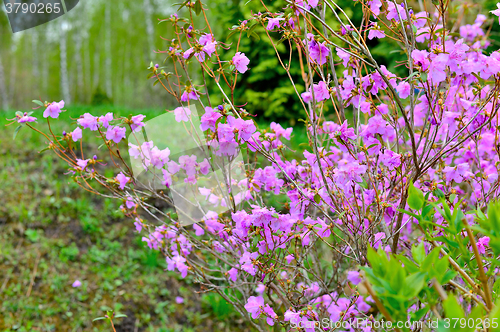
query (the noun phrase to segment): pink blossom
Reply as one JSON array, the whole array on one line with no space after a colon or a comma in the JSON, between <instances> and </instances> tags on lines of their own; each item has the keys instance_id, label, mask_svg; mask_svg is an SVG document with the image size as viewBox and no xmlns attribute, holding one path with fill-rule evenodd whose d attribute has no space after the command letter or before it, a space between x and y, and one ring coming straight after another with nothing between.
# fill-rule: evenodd
<instances>
[{"instance_id":1,"label":"pink blossom","mask_svg":"<svg viewBox=\"0 0 500 332\"><path fill-rule=\"evenodd\" d=\"M116 177L116 179L119 183L119 187L122 191L124 189L126 184L130 181L130 177L126 177L121 171Z\"/></svg>"},{"instance_id":2,"label":"pink blossom","mask_svg":"<svg viewBox=\"0 0 500 332\"><path fill-rule=\"evenodd\" d=\"M115 143L119 143L121 140L125 138L126 134L126 129L118 126L114 126L112 127L108 127L108 129L106 133L106 139L114 141Z\"/></svg>"},{"instance_id":3,"label":"pink blossom","mask_svg":"<svg viewBox=\"0 0 500 332\"><path fill-rule=\"evenodd\" d=\"M72 287L77 288L81 286L82 284L79 280L75 280L72 285Z\"/></svg>"},{"instance_id":4,"label":"pink blossom","mask_svg":"<svg viewBox=\"0 0 500 332\"><path fill-rule=\"evenodd\" d=\"M256 296L251 296L247 301L247 302L244 306L248 313L250 313L253 319L258 319L263 312L264 306L264 300L262 296L254 297Z\"/></svg>"},{"instance_id":5,"label":"pink blossom","mask_svg":"<svg viewBox=\"0 0 500 332\"><path fill-rule=\"evenodd\" d=\"M269 18L268 20L268 24L266 28L268 30L272 30L276 28L277 26L278 28L280 24L279 22L285 19L283 18Z\"/></svg>"},{"instance_id":6,"label":"pink blossom","mask_svg":"<svg viewBox=\"0 0 500 332\"><path fill-rule=\"evenodd\" d=\"M181 304L184 303L184 298L183 298L179 296L178 295L175 299L175 301L177 304Z\"/></svg>"},{"instance_id":7,"label":"pink blossom","mask_svg":"<svg viewBox=\"0 0 500 332\"><path fill-rule=\"evenodd\" d=\"M499 17L499 25L500 23L500 3L497 3L497 9L496 9L492 11L490 11L492 14L498 17Z\"/></svg>"},{"instance_id":8,"label":"pink blossom","mask_svg":"<svg viewBox=\"0 0 500 332\"><path fill-rule=\"evenodd\" d=\"M383 38L385 37L385 33L381 30L375 29L371 29L369 30L368 39L372 40L374 38Z\"/></svg>"},{"instance_id":9,"label":"pink blossom","mask_svg":"<svg viewBox=\"0 0 500 332\"><path fill-rule=\"evenodd\" d=\"M102 116L98 118L98 122L101 123L104 128L108 128L110 120L111 121L113 121L113 113L109 112L104 116Z\"/></svg>"},{"instance_id":10,"label":"pink blossom","mask_svg":"<svg viewBox=\"0 0 500 332\"><path fill-rule=\"evenodd\" d=\"M237 71L241 73L245 73L248 69L249 60L245 55L244 53L238 52L234 55L236 56L233 56L232 61Z\"/></svg>"},{"instance_id":11,"label":"pink blossom","mask_svg":"<svg viewBox=\"0 0 500 332\"><path fill-rule=\"evenodd\" d=\"M175 120L178 122L184 121L185 122L189 122L189 117L191 114L191 110L187 107L177 107L174 111L175 116Z\"/></svg>"},{"instance_id":12,"label":"pink blossom","mask_svg":"<svg viewBox=\"0 0 500 332\"><path fill-rule=\"evenodd\" d=\"M477 241L477 245L478 251L480 254L485 254L486 252L486 247L490 246L489 245L490 239L489 237L482 237Z\"/></svg>"},{"instance_id":13,"label":"pink blossom","mask_svg":"<svg viewBox=\"0 0 500 332\"><path fill-rule=\"evenodd\" d=\"M402 81L404 82L400 82L396 88L396 90L398 93L400 98L405 99L410 95L411 90L411 86L408 82Z\"/></svg>"},{"instance_id":14,"label":"pink blossom","mask_svg":"<svg viewBox=\"0 0 500 332\"><path fill-rule=\"evenodd\" d=\"M45 118L49 117L54 118L58 118L58 117L62 110L61 110L64 106L65 104L63 100L62 99L59 103L55 102L53 102L47 106L46 110L44 111L43 116Z\"/></svg>"},{"instance_id":15,"label":"pink blossom","mask_svg":"<svg viewBox=\"0 0 500 332\"><path fill-rule=\"evenodd\" d=\"M84 115L77 120L77 123L84 128L87 129L87 128L91 130L92 131L96 131L98 128L98 118L91 115L92 114L86 113Z\"/></svg>"},{"instance_id":16,"label":"pink blossom","mask_svg":"<svg viewBox=\"0 0 500 332\"><path fill-rule=\"evenodd\" d=\"M82 130L78 127L71 132L71 137L74 142L76 142L80 139L82 138Z\"/></svg>"},{"instance_id":17,"label":"pink blossom","mask_svg":"<svg viewBox=\"0 0 500 332\"><path fill-rule=\"evenodd\" d=\"M347 278L352 284L357 285L361 282L361 280L359 272L355 271L349 271L348 274Z\"/></svg>"},{"instance_id":18,"label":"pink blossom","mask_svg":"<svg viewBox=\"0 0 500 332\"><path fill-rule=\"evenodd\" d=\"M146 116L144 115L135 115L137 116L133 116L130 120L132 122L131 127L132 131L137 131L146 124L142 122Z\"/></svg>"},{"instance_id":19,"label":"pink blossom","mask_svg":"<svg viewBox=\"0 0 500 332\"><path fill-rule=\"evenodd\" d=\"M23 123L34 122L38 119L37 118L29 115L28 114L26 111L22 117L18 116L17 115L18 121L17 119L18 123Z\"/></svg>"}]
</instances>

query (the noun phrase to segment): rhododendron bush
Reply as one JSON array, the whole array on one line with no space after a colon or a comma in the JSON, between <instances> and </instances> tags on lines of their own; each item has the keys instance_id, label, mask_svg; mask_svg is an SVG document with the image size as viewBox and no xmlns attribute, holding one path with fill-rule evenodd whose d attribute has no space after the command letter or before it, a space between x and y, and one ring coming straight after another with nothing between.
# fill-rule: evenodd
<instances>
[{"instance_id":1,"label":"rhododendron bush","mask_svg":"<svg viewBox=\"0 0 500 332\"><path fill-rule=\"evenodd\" d=\"M467 1L423 1L416 3L377 0L357 1L354 8L364 12L362 23L355 25L335 2L328 0L284 1L281 12L270 12L264 1L260 12L233 26L228 41L214 36L202 2L183 2L185 17L175 14L162 22L171 25L175 38L168 41L164 53L172 72L151 63L149 78L178 100L178 105L168 111L166 120L146 119L143 114L121 119L112 114L84 114L65 133L43 132L50 149L69 165L69 175L86 190L123 200L122 208L150 248L164 253L168 270L178 272L182 279L191 274L205 291L216 291L259 331L280 327L309 331L351 330L376 331L375 321L392 322L397 331L417 329L397 322L431 322L438 319L441 330L497 330L499 313L496 305L500 284L496 283L500 251L500 205L494 202L499 192L498 166L500 149L498 127L500 52L488 52L488 33L500 12L482 13L467 9ZM239 48L241 39L255 37L268 38L304 109L308 143L300 158L289 146L294 130L273 122L269 128L259 128L253 116L233 100L238 79L255 65ZM403 57L404 76L398 76L373 58L367 43L376 38L391 38ZM34 101L46 110L41 115L48 122L63 116L64 103ZM103 144L94 157L83 151L86 137L98 136ZM35 114L17 114L16 121L37 131ZM105 148L110 159L104 168L114 168L114 175L106 178L101 159ZM301 72L300 81L289 73L294 69ZM187 136L177 133L180 127Z\"/></svg>"}]
</instances>

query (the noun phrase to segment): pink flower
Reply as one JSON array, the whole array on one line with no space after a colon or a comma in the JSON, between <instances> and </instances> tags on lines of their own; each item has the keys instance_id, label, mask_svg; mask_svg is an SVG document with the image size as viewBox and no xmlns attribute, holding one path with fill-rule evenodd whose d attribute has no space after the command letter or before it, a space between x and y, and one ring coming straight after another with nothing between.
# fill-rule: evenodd
<instances>
[{"instance_id":1,"label":"pink flower","mask_svg":"<svg viewBox=\"0 0 500 332\"><path fill-rule=\"evenodd\" d=\"M241 73L245 73L248 69L249 59L246 57L244 53L239 52L238 51L232 59L232 61L237 71Z\"/></svg>"},{"instance_id":2,"label":"pink flower","mask_svg":"<svg viewBox=\"0 0 500 332\"><path fill-rule=\"evenodd\" d=\"M497 9L489 12L493 13L492 14L499 17L499 25L500 23L500 3L497 3Z\"/></svg>"},{"instance_id":3,"label":"pink flower","mask_svg":"<svg viewBox=\"0 0 500 332\"><path fill-rule=\"evenodd\" d=\"M217 119L218 119L223 116L219 112L215 112L213 108L207 106L206 108L205 106L205 113L201 118L201 123L200 127L202 131L207 131L205 130L210 129L215 132L216 131L215 126Z\"/></svg>"},{"instance_id":4,"label":"pink flower","mask_svg":"<svg viewBox=\"0 0 500 332\"><path fill-rule=\"evenodd\" d=\"M468 163L463 163L454 167L448 166L443 169L443 173L445 174L447 182L450 183L454 181L457 183L461 183L463 180L468 178L473 175L470 171L470 167Z\"/></svg>"},{"instance_id":5,"label":"pink flower","mask_svg":"<svg viewBox=\"0 0 500 332\"><path fill-rule=\"evenodd\" d=\"M175 302L178 304L180 304L184 303L184 299L182 297L178 296L175 298Z\"/></svg>"},{"instance_id":6,"label":"pink flower","mask_svg":"<svg viewBox=\"0 0 500 332\"><path fill-rule=\"evenodd\" d=\"M18 123L25 123L30 122L34 122L38 119L35 117L29 116L27 112L26 111L22 117L18 116Z\"/></svg>"},{"instance_id":7,"label":"pink flower","mask_svg":"<svg viewBox=\"0 0 500 332\"><path fill-rule=\"evenodd\" d=\"M175 120L178 122L185 121L183 122L187 122L189 121L189 117L191 114L191 110L187 107L177 107L174 111L175 116Z\"/></svg>"},{"instance_id":8,"label":"pink flower","mask_svg":"<svg viewBox=\"0 0 500 332\"><path fill-rule=\"evenodd\" d=\"M140 233L142 231L143 225L140 219L136 218L136 222L135 220L134 225L136 227L136 231Z\"/></svg>"},{"instance_id":9,"label":"pink flower","mask_svg":"<svg viewBox=\"0 0 500 332\"><path fill-rule=\"evenodd\" d=\"M372 40L374 38L383 38L385 37L385 33L383 31L376 29L370 29L368 36L368 39Z\"/></svg>"},{"instance_id":10,"label":"pink flower","mask_svg":"<svg viewBox=\"0 0 500 332\"><path fill-rule=\"evenodd\" d=\"M106 116L101 116L98 118L98 122L101 123L104 128L108 128L110 120L111 121L113 121L113 113L110 112L105 115Z\"/></svg>"},{"instance_id":11,"label":"pink flower","mask_svg":"<svg viewBox=\"0 0 500 332\"><path fill-rule=\"evenodd\" d=\"M359 272L355 271L349 271L348 274L347 278L352 284L357 285L361 282L361 278L360 277Z\"/></svg>"},{"instance_id":12,"label":"pink flower","mask_svg":"<svg viewBox=\"0 0 500 332\"><path fill-rule=\"evenodd\" d=\"M50 117L54 118L58 118L59 114L61 113L61 109L63 108L65 104L63 100L62 99L59 103L55 102L50 103L44 112L43 115L44 118Z\"/></svg>"},{"instance_id":13,"label":"pink flower","mask_svg":"<svg viewBox=\"0 0 500 332\"><path fill-rule=\"evenodd\" d=\"M119 187L122 191L123 190L126 184L130 181L130 177L126 177L121 171L116 177L116 179L119 183Z\"/></svg>"},{"instance_id":14,"label":"pink flower","mask_svg":"<svg viewBox=\"0 0 500 332\"><path fill-rule=\"evenodd\" d=\"M113 126L115 127L109 127L106 133L106 139L108 140L112 140L116 143L119 143L126 135L126 129L118 126Z\"/></svg>"},{"instance_id":15,"label":"pink flower","mask_svg":"<svg viewBox=\"0 0 500 332\"><path fill-rule=\"evenodd\" d=\"M142 121L147 116L143 115L138 115L134 116L130 119L132 123L131 126L132 131L137 131L142 127L145 125Z\"/></svg>"},{"instance_id":16,"label":"pink flower","mask_svg":"<svg viewBox=\"0 0 500 332\"><path fill-rule=\"evenodd\" d=\"M409 96L411 91L411 87L409 83L402 81L404 82L400 82L396 88L396 90L398 93L400 98L405 99Z\"/></svg>"},{"instance_id":17,"label":"pink flower","mask_svg":"<svg viewBox=\"0 0 500 332\"><path fill-rule=\"evenodd\" d=\"M264 306L264 300L262 296L254 297L256 296L250 296L248 300L245 306L244 306L248 313L250 313L252 317L252 319L256 319L260 317L260 316L263 312Z\"/></svg>"},{"instance_id":18,"label":"pink flower","mask_svg":"<svg viewBox=\"0 0 500 332\"><path fill-rule=\"evenodd\" d=\"M200 236L204 235L205 232L204 231L202 227L197 224L193 224L193 229L195 230L195 234L196 236Z\"/></svg>"},{"instance_id":19,"label":"pink flower","mask_svg":"<svg viewBox=\"0 0 500 332\"><path fill-rule=\"evenodd\" d=\"M383 154L380 154L380 161L391 170L401 165L401 156L398 154L390 150L386 149Z\"/></svg>"},{"instance_id":20,"label":"pink flower","mask_svg":"<svg viewBox=\"0 0 500 332\"><path fill-rule=\"evenodd\" d=\"M78 126L77 128L72 131L74 132L71 132L71 138L72 138L74 142L76 142L80 139L82 138L82 131Z\"/></svg>"},{"instance_id":21,"label":"pink flower","mask_svg":"<svg viewBox=\"0 0 500 332\"><path fill-rule=\"evenodd\" d=\"M228 272L228 274L230 278L231 281L235 282L237 281L238 271L236 268L231 268Z\"/></svg>"},{"instance_id":22,"label":"pink flower","mask_svg":"<svg viewBox=\"0 0 500 332\"><path fill-rule=\"evenodd\" d=\"M84 160L80 159L76 159L77 163L77 166L81 168L83 170L87 167L89 160L89 159Z\"/></svg>"},{"instance_id":23,"label":"pink flower","mask_svg":"<svg viewBox=\"0 0 500 332\"><path fill-rule=\"evenodd\" d=\"M320 65L324 65L327 61L327 57L329 56L330 52L329 47L325 46L325 42L321 43L316 42L312 37L311 37L308 43L309 54L311 59L315 62ZM304 43L306 43L305 40Z\"/></svg>"},{"instance_id":24,"label":"pink flower","mask_svg":"<svg viewBox=\"0 0 500 332\"><path fill-rule=\"evenodd\" d=\"M279 22L285 19L283 18L269 18L267 27L265 28L268 30L272 30L276 28L277 26L278 28L280 24Z\"/></svg>"},{"instance_id":25,"label":"pink flower","mask_svg":"<svg viewBox=\"0 0 500 332\"><path fill-rule=\"evenodd\" d=\"M96 131L98 128L98 118L93 116L90 114L89 113L85 113L81 118L77 120L77 123L84 128L87 128L91 130L92 131Z\"/></svg>"},{"instance_id":26,"label":"pink flower","mask_svg":"<svg viewBox=\"0 0 500 332\"><path fill-rule=\"evenodd\" d=\"M380 13L380 8L382 5L381 1L379 0L372 0L368 2L368 4L370 7L370 9L375 17L379 15Z\"/></svg>"},{"instance_id":27,"label":"pink flower","mask_svg":"<svg viewBox=\"0 0 500 332\"><path fill-rule=\"evenodd\" d=\"M81 286L82 284L79 280L75 280L73 284L72 283L72 287L77 288Z\"/></svg>"},{"instance_id":28,"label":"pink flower","mask_svg":"<svg viewBox=\"0 0 500 332\"><path fill-rule=\"evenodd\" d=\"M489 246L490 238L488 237L481 237L477 242L477 247L480 254L485 254L486 250L486 246L487 248Z\"/></svg>"},{"instance_id":29,"label":"pink flower","mask_svg":"<svg viewBox=\"0 0 500 332\"><path fill-rule=\"evenodd\" d=\"M278 317L276 313L274 311L269 305L270 304L266 304L264 308L264 313L266 316L266 321L268 325L273 326L274 324L274 322Z\"/></svg>"}]
</instances>

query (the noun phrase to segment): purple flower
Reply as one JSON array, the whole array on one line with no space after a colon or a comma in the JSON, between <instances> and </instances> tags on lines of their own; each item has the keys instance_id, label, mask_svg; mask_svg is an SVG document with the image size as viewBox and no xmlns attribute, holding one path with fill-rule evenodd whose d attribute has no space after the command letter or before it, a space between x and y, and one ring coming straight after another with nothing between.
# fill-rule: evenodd
<instances>
[{"instance_id":1,"label":"purple flower","mask_svg":"<svg viewBox=\"0 0 500 332\"><path fill-rule=\"evenodd\" d=\"M197 224L193 224L193 229L195 230L195 234L196 236L200 236L204 235L205 232L204 231L202 227Z\"/></svg>"},{"instance_id":2,"label":"purple flower","mask_svg":"<svg viewBox=\"0 0 500 332\"><path fill-rule=\"evenodd\" d=\"M492 14L499 17L499 25L500 23L500 3L497 3L497 9L489 12L493 13Z\"/></svg>"},{"instance_id":3,"label":"purple flower","mask_svg":"<svg viewBox=\"0 0 500 332\"><path fill-rule=\"evenodd\" d=\"M77 288L81 286L82 284L79 280L75 280L73 284L72 283L72 287Z\"/></svg>"},{"instance_id":4,"label":"purple flower","mask_svg":"<svg viewBox=\"0 0 500 332\"><path fill-rule=\"evenodd\" d=\"M89 160L89 159L84 160L80 159L76 159L77 165L78 166L83 170L87 167Z\"/></svg>"},{"instance_id":5,"label":"purple flower","mask_svg":"<svg viewBox=\"0 0 500 332\"><path fill-rule=\"evenodd\" d=\"M147 116L143 115L136 115L131 118L131 123L132 121L131 127L132 131L137 131L142 127L145 125L142 121Z\"/></svg>"},{"instance_id":6,"label":"purple flower","mask_svg":"<svg viewBox=\"0 0 500 332\"><path fill-rule=\"evenodd\" d=\"M80 139L82 138L82 132L81 128L78 127L72 131L71 134L71 138L72 138L74 142L76 142Z\"/></svg>"},{"instance_id":7,"label":"purple flower","mask_svg":"<svg viewBox=\"0 0 500 332\"><path fill-rule=\"evenodd\" d=\"M98 118L91 115L92 114L86 113L81 118L77 120L77 123L84 128L87 128L91 130L92 131L96 131L98 128Z\"/></svg>"},{"instance_id":8,"label":"purple flower","mask_svg":"<svg viewBox=\"0 0 500 332\"><path fill-rule=\"evenodd\" d=\"M309 52L310 58L318 64L320 65L324 65L325 64L330 53L329 47L325 46L325 42L321 43L316 42L312 37L308 44L309 48Z\"/></svg>"},{"instance_id":9,"label":"purple flower","mask_svg":"<svg viewBox=\"0 0 500 332\"><path fill-rule=\"evenodd\" d=\"M230 278L231 281L235 282L237 281L238 271L236 268L231 268L228 272L228 274Z\"/></svg>"},{"instance_id":10,"label":"purple flower","mask_svg":"<svg viewBox=\"0 0 500 332\"><path fill-rule=\"evenodd\" d=\"M177 107L174 111L175 116L175 120L178 122L185 121L183 122L187 122L189 121L189 117L191 113L191 110L187 107Z\"/></svg>"},{"instance_id":11,"label":"purple flower","mask_svg":"<svg viewBox=\"0 0 500 332\"><path fill-rule=\"evenodd\" d=\"M189 92L188 90L184 91L182 95L181 96L181 100L182 102L186 102L189 100L198 100L198 96L196 90L192 89L189 89Z\"/></svg>"},{"instance_id":12,"label":"purple flower","mask_svg":"<svg viewBox=\"0 0 500 332\"><path fill-rule=\"evenodd\" d=\"M273 326L274 324L274 322L278 317L276 313L274 311L269 305L270 304L266 304L263 311L266 316L266 321L268 325Z\"/></svg>"},{"instance_id":13,"label":"purple flower","mask_svg":"<svg viewBox=\"0 0 500 332\"><path fill-rule=\"evenodd\" d=\"M385 37L385 33L383 31L376 29L370 29L368 36L368 39L372 40L374 38L383 38Z\"/></svg>"},{"instance_id":14,"label":"purple flower","mask_svg":"<svg viewBox=\"0 0 500 332\"><path fill-rule=\"evenodd\" d=\"M359 272L355 271L349 271L348 274L347 278L352 284L357 285L361 282L361 278L360 277Z\"/></svg>"},{"instance_id":15,"label":"purple flower","mask_svg":"<svg viewBox=\"0 0 500 332\"><path fill-rule=\"evenodd\" d=\"M108 140L112 140L116 143L119 143L126 135L126 129L118 126L112 126L114 127L109 127L106 133L106 139Z\"/></svg>"},{"instance_id":16,"label":"purple flower","mask_svg":"<svg viewBox=\"0 0 500 332\"><path fill-rule=\"evenodd\" d=\"M443 172L446 177L447 182L450 183L454 181L457 183L461 183L463 180L468 178L473 175L470 171L470 167L468 163L463 163L454 167L448 166L443 169Z\"/></svg>"},{"instance_id":17,"label":"purple flower","mask_svg":"<svg viewBox=\"0 0 500 332\"><path fill-rule=\"evenodd\" d=\"M126 177L121 171L116 177L116 179L119 183L119 187L122 191L124 189L126 184L130 181L130 177Z\"/></svg>"},{"instance_id":18,"label":"purple flower","mask_svg":"<svg viewBox=\"0 0 500 332\"><path fill-rule=\"evenodd\" d=\"M17 116L18 118L18 123L36 122L37 118L31 116L30 117L26 111L22 117Z\"/></svg>"},{"instance_id":19,"label":"purple flower","mask_svg":"<svg viewBox=\"0 0 500 332\"><path fill-rule=\"evenodd\" d=\"M488 237L481 237L477 242L477 247L480 254L485 254L486 250L486 246L487 248L489 246L490 238Z\"/></svg>"},{"instance_id":20,"label":"purple flower","mask_svg":"<svg viewBox=\"0 0 500 332\"><path fill-rule=\"evenodd\" d=\"M277 26L278 28L280 24L279 22L285 19L283 18L269 18L268 20L268 24L266 28L268 30L272 30L276 28Z\"/></svg>"},{"instance_id":21,"label":"purple flower","mask_svg":"<svg viewBox=\"0 0 500 332\"><path fill-rule=\"evenodd\" d=\"M184 298L183 298L179 296L178 295L175 299L175 301L177 304L181 304L184 303Z\"/></svg>"},{"instance_id":22,"label":"purple flower","mask_svg":"<svg viewBox=\"0 0 500 332\"><path fill-rule=\"evenodd\" d=\"M386 149L383 154L380 154L380 161L385 165L391 170L401 165L401 156L398 154L390 150Z\"/></svg>"},{"instance_id":23,"label":"purple flower","mask_svg":"<svg viewBox=\"0 0 500 332\"><path fill-rule=\"evenodd\" d=\"M400 98L405 99L409 96L411 91L411 87L409 83L402 81L404 82L400 82L396 88L396 90L398 93Z\"/></svg>"},{"instance_id":24,"label":"purple flower","mask_svg":"<svg viewBox=\"0 0 500 332\"><path fill-rule=\"evenodd\" d=\"M202 131L207 131L205 130L210 129L214 132L216 131L215 126L217 119L218 119L223 116L219 112L215 112L213 108L207 106L206 108L205 106L205 113L201 118L201 123L200 127Z\"/></svg>"},{"instance_id":25,"label":"purple flower","mask_svg":"<svg viewBox=\"0 0 500 332\"><path fill-rule=\"evenodd\" d=\"M63 108L65 104L63 100L62 99L59 103L55 102L50 103L44 112L43 115L44 118L50 117L54 118L58 118L59 114L61 113L61 109Z\"/></svg>"},{"instance_id":26,"label":"purple flower","mask_svg":"<svg viewBox=\"0 0 500 332\"><path fill-rule=\"evenodd\" d=\"M98 122L102 123L102 125L104 128L108 128L110 120L111 121L113 121L113 113L109 112L104 116L99 117Z\"/></svg>"},{"instance_id":27,"label":"purple flower","mask_svg":"<svg viewBox=\"0 0 500 332\"><path fill-rule=\"evenodd\" d=\"M142 231L143 225L140 219L136 218L134 224L135 228L136 226L136 231L140 233Z\"/></svg>"},{"instance_id":28,"label":"purple flower","mask_svg":"<svg viewBox=\"0 0 500 332\"><path fill-rule=\"evenodd\" d=\"M241 73L245 73L248 69L249 60L245 55L244 53L239 52L238 51L232 59L232 61L237 71Z\"/></svg>"},{"instance_id":29,"label":"purple flower","mask_svg":"<svg viewBox=\"0 0 500 332\"><path fill-rule=\"evenodd\" d=\"M262 296L254 297L256 296L250 296L248 300L244 307L247 311L247 312L251 314L252 318L252 319L256 319L260 317L260 316L263 312L264 306L264 300Z\"/></svg>"}]
</instances>

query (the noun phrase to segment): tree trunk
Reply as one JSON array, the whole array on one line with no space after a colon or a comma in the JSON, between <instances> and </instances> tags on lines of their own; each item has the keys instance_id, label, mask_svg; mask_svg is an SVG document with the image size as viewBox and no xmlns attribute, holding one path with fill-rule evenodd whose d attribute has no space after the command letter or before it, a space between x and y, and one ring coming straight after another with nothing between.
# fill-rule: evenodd
<instances>
[{"instance_id":1,"label":"tree trunk","mask_svg":"<svg viewBox=\"0 0 500 332\"><path fill-rule=\"evenodd\" d=\"M106 55L105 62L105 73L106 77L105 80L106 85L105 87L107 95L111 99L113 94L112 87L112 58L111 35L111 4L107 1L105 11L105 51Z\"/></svg>"},{"instance_id":2,"label":"tree trunk","mask_svg":"<svg viewBox=\"0 0 500 332\"><path fill-rule=\"evenodd\" d=\"M0 57L0 92L1 106L3 110L8 110L9 108L8 96L6 88L4 72L1 56Z\"/></svg>"},{"instance_id":3,"label":"tree trunk","mask_svg":"<svg viewBox=\"0 0 500 332\"><path fill-rule=\"evenodd\" d=\"M62 21L61 24L60 48L60 79L62 95L64 100L66 104L70 104L71 100L69 88L68 70L67 63L67 54L66 37L67 39L66 33L67 23L64 21Z\"/></svg>"}]
</instances>

